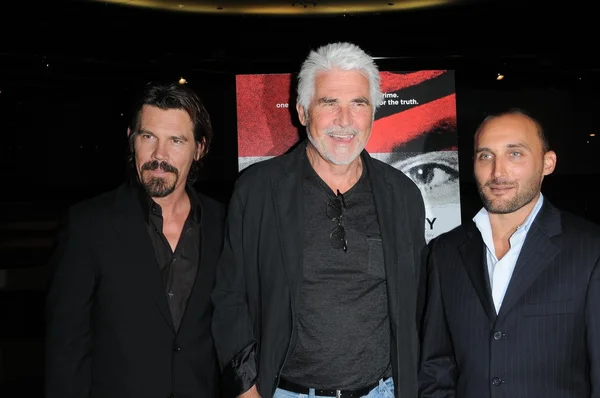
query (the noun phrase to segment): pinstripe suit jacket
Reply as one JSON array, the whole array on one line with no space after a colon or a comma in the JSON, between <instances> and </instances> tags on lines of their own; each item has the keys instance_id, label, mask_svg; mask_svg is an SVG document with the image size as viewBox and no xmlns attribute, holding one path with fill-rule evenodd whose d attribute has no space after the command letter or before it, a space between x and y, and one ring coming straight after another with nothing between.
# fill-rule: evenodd
<instances>
[{"instance_id":1,"label":"pinstripe suit jacket","mask_svg":"<svg viewBox=\"0 0 600 398\"><path fill-rule=\"evenodd\" d=\"M422 347L419 380L420 397L495 398L600 398L600 227L575 216L558 210L546 200L528 233L499 313L495 312L489 286L483 241L474 223L458 227L432 241L428 277L428 297L422 335Z\"/></svg>"}]
</instances>

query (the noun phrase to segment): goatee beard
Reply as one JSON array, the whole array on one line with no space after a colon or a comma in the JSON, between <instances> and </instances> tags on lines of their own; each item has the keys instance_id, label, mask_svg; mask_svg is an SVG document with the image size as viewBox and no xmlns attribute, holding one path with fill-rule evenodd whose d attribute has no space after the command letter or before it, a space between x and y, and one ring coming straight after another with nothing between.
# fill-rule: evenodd
<instances>
[{"instance_id":1,"label":"goatee beard","mask_svg":"<svg viewBox=\"0 0 600 398\"><path fill-rule=\"evenodd\" d=\"M145 163L141 168L141 181L142 185L150 197L157 198L162 198L168 196L175 190L176 184L179 178L179 173L178 169L164 161L160 162L155 160ZM172 173L175 177L171 183L168 179L161 177L156 177L144 178L144 171L151 171L156 170L159 168L168 173Z\"/></svg>"}]
</instances>

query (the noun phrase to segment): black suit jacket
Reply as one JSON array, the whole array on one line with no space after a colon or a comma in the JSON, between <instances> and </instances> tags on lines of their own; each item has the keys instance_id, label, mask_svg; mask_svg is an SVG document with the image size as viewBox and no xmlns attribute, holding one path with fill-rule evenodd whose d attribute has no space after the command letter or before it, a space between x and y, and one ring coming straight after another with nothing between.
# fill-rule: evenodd
<instances>
[{"instance_id":1,"label":"black suit jacket","mask_svg":"<svg viewBox=\"0 0 600 398\"><path fill-rule=\"evenodd\" d=\"M490 293L483 240L474 223L458 227L432 241L428 299L425 317L420 374L420 397L499 398L577 398L600 397L600 228L575 216L560 212L546 200L528 232L500 310L497 316Z\"/></svg>"},{"instance_id":2,"label":"black suit jacket","mask_svg":"<svg viewBox=\"0 0 600 398\"><path fill-rule=\"evenodd\" d=\"M210 298L218 256L222 247L223 205L199 194L202 209L201 230L201 258L194 286L178 334L174 329L153 249L137 194L128 183L115 190L72 207L59 236L59 244L51 262L53 273L47 298L47 355L46 398L82 398L86 397L159 398L212 398L216 396L218 369L210 327L212 308Z\"/></svg>"},{"instance_id":3,"label":"black suit jacket","mask_svg":"<svg viewBox=\"0 0 600 398\"><path fill-rule=\"evenodd\" d=\"M305 143L301 143L291 153L253 165L238 179L229 207L224 246L217 273L217 281L213 296L215 307L213 322L213 333L223 374L226 397L234 397L247 389L256 381L262 398L272 397L278 382L278 375L292 340L298 293L302 280L303 226L302 177ZM422 254L426 247L424 235L425 221L425 210L420 191L412 181L400 171L371 157L363 150L362 159L369 172L382 239L387 283L392 338L390 355L397 398L415 398L417 391L418 350L419 284L422 279Z\"/></svg>"}]
</instances>

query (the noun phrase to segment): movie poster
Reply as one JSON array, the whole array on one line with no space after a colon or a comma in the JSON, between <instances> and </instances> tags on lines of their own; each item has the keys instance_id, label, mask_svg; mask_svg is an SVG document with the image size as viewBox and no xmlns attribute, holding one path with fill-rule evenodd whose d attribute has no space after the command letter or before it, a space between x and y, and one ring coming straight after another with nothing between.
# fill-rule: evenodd
<instances>
[{"instance_id":1,"label":"movie poster","mask_svg":"<svg viewBox=\"0 0 600 398\"><path fill-rule=\"evenodd\" d=\"M372 157L379 159L402 171L413 180L422 192L426 207L426 241L459 225L461 221L458 165L456 107L454 70L423 70L419 71L391 72L380 71L382 89L384 97L375 115L372 134L366 148ZM236 76L236 86L238 129L238 167L242 170L254 163L285 153L306 134L298 121L295 108L295 82L290 74L252 74Z\"/></svg>"}]
</instances>

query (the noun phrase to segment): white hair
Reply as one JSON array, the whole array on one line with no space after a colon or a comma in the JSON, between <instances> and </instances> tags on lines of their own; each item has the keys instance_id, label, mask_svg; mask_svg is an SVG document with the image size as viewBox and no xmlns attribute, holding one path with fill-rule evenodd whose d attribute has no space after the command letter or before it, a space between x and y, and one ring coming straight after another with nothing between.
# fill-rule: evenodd
<instances>
[{"instance_id":1,"label":"white hair","mask_svg":"<svg viewBox=\"0 0 600 398\"><path fill-rule=\"evenodd\" d=\"M355 44L343 42L339 42L326 45L310 52L303 64L298 76L297 101L304 109L307 112L315 91L315 81L317 72L335 69L346 70L356 70L364 74L369 79L370 95L370 99L373 109L373 116L383 97L380 86L380 77L378 68L371 56L366 53Z\"/></svg>"}]
</instances>

